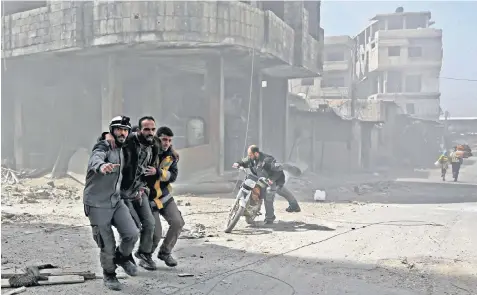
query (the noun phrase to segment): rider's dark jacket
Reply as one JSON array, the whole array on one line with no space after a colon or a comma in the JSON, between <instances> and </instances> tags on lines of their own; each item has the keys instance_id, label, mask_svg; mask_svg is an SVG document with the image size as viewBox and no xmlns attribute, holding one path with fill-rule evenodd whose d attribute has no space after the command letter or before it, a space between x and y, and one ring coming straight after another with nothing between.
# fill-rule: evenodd
<instances>
[{"instance_id":1,"label":"rider's dark jacket","mask_svg":"<svg viewBox=\"0 0 477 295\"><path fill-rule=\"evenodd\" d=\"M251 159L247 157L236 163L245 168L249 168L254 175L261 177L267 177L279 186L283 185L285 182L285 175L282 167L276 160L273 156L266 154L260 151L258 159Z\"/></svg>"}]
</instances>

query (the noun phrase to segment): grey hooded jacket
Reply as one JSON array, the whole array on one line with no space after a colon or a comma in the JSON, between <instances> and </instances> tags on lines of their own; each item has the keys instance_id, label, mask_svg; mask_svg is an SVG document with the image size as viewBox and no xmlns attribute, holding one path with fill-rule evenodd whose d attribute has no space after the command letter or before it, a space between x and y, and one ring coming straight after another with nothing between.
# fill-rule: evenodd
<instances>
[{"instance_id":1,"label":"grey hooded jacket","mask_svg":"<svg viewBox=\"0 0 477 295\"><path fill-rule=\"evenodd\" d=\"M110 145L105 139L95 144L93 151L88 163L85 188L84 187L83 203L88 206L102 208L114 208L120 200L120 187L122 179L123 153L121 148L119 147L112 149ZM118 164L122 165L111 173L107 174L101 174L100 169L101 165L107 163Z\"/></svg>"}]
</instances>

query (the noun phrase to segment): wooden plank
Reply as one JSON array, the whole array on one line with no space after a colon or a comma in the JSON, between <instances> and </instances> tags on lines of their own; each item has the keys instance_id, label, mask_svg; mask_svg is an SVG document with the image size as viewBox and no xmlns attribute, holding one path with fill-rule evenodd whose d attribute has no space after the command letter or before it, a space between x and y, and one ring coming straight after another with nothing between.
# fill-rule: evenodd
<instances>
[{"instance_id":1,"label":"wooden plank","mask_svg":"<svg viewBox=\"0 0 477 295\"><path fill-rule=\"evenodd\" d=\"M102 273L96 273L88 271L69 271L61 269L43 269L45 270L40 270L40 274L44 276L57 276L74 275L78 275L84 277L85 280L98 279L102 279L103 277ZM4 279L8 279L13 276L16 275L21 274L24 272L12 271L2 271L1 274L1 278ZM117 274L117 279L122 279L127 278L127 274Z\"/></svg>"},{"instance_id":2,"label":"wooden plank","mask_svg":"<svg viewBox=\"0 0 477 295\"><path fill-rule=\"evenodd\" d=\"M85 280L83 276L73 275L65 275L63 276L52 276L48 277L48 281L41 281L39 282L40 286L43 285L51 285L64 284L68 284L83 283ZM1 287L4 288L10 288L10 283L9 285L8 279L2 279L1 282Z\"/></svg>"},{"instance_id":3,"label":"wooden plank","mask_svg":"<svg viewBox=\"0 0 477 295\"><path fill-rule=\"evenodd\" d=\"M10 295L19 294L24 292L28 289L25 287L19 287L21 288L17 288L12 290L2 294L6 295Z\"/></svg>"}]
</instances>

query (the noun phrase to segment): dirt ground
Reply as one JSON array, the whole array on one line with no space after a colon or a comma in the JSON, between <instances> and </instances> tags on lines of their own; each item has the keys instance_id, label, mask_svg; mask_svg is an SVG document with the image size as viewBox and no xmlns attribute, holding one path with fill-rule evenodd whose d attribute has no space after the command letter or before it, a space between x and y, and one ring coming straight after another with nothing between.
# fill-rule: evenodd
<instances>
[{"instance_id":1,"label":"dirt ground","mask_svg":"<svg viewBox=\"0 0 477 295\"><path fill-rule=\"evenodd\" d=\"M346 185L329 189L327 201L323 203L314 202L312 196L295 187L302 209L301 213L285 213L286 204L282 198L277 197L276 207L278 222L268 227L260 223L251 228L241 221L231 235L222 232L227 212L232 202L232 194L176 196L187 225L174 253L179 263L177 268L169 268L158 261L159 269L153 272L141 271L139 277L124 279L125 288L117 293L104 288L101 280L89 281L81 284L35 287L22 294L212 294L216 295L249 294L289 295L336 294L401 294L477 294L477 231L477 186L471 184L477 174L477 166L473 164L463 167L461 184L443 183L431 172L431 179L421 181L410 179ZM2 270L9 270L39 263L51 263L65 268L100 271L98 255L99 251L93 243L87 218L83 215L82 186L70 179L51 180L43 179L24 180L19 185L2 185ZM194 277L178 277L182 273L191 273Z\"/></svg>"}]
</instances>

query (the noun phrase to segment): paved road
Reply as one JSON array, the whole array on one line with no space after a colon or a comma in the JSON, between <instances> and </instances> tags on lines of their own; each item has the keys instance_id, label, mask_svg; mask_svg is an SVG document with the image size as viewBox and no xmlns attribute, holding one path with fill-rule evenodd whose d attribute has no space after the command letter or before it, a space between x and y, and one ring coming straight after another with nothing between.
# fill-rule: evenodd
<instances>
[{"instance_id":1,"label":"paved road","mask_svg":"<svg viewBox=\"0 0 477 295\"><path fill-rule=\"evenodd\" d=\"M181 265L176 269L162 268L155 272L142 272L140 277L125 279L125 290L118 293L105 291L100 280L79 285L39 287L32 294L199 294L230 295L243 294L286 295L299 294L306 295L323 294L336 295L349 294L364 295L477 294L477 230L477 203L474 186L459 184L425 183L407 180L405 183L391 184L384 190L372 190L354 196L356 200L372 203L343 203L333 204L303 203L303 214L282 214L286 205L280 200L277 204L280 222L270 227L247 228L241 223L234 234L212 233L212 237L195 240L180 240L176 253ZM44 232L44 228L54 228L60 225L44 224L18 224L2 226L2 263L8 266L39 262L46 262L85 269L97 268L97 249L93 246L89 228L73 228ZM208 227L221 223L225 215L210 214L185 220L204 223ZM463 171L470 179L475 167L467 166ZM203 198L205 206L221 207L219 203L210 205L212 199ZM185 272L195 274L193 278L179 278L178 274ZM85 223L82 218L77 223ZM403 191L407 187L412 189Z\"/></svg>"}]
</instances>

